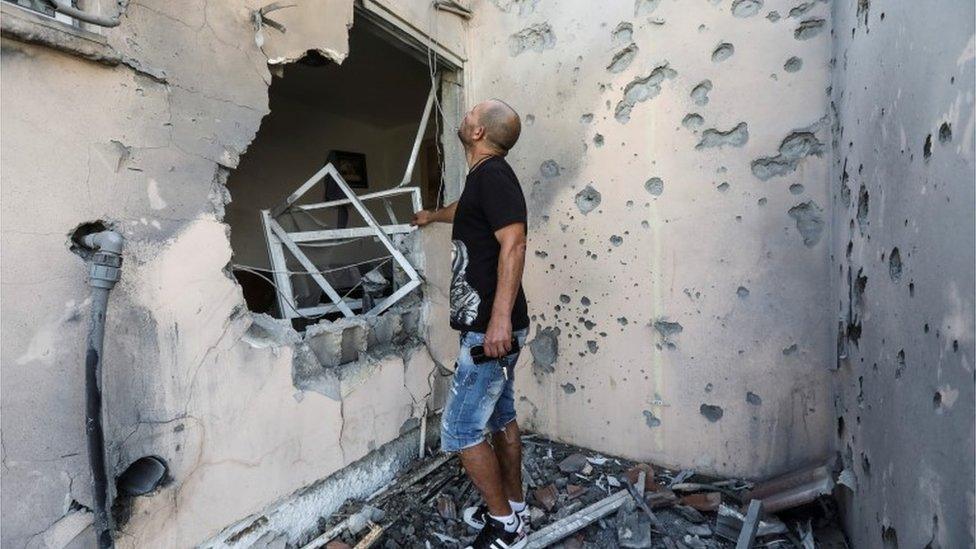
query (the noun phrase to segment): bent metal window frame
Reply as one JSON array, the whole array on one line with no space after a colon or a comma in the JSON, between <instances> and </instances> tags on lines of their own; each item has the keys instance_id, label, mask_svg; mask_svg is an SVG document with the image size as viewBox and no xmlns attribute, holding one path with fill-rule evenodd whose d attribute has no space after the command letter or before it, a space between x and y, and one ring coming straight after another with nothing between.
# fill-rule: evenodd
<instances>
[{"instance_id":1,"label":"bent metal window frame","mask_svg":"<svg viewBox=\"0 0 976 549\"><path fill-rule=\"evenodd\" d=\"M388 200L391 196L410 195L413 213L422 209L420 188L415 186L407 187L412 177L420 147L435 100L439 78L434 78L402 180L393 188L361 195L355 193L332 164L328 163L273 209L261 210L260 214L270 260L280 314L285 319L340 312L347 318L356 316L352 309L362 307L362 300L342 298L301 249L299 243L322 243L350 238L375 236L389 252L394 262L408 276L408 281L364 314L368 317L379 315L421 285L419 274L391 240L389 235L401 235L417 230L413 225L398 223ZM364 219L366 227L287 232L275 218L289 210L311 211L346 205L351 204ZM330 299L333 304L299 308L291 281L284 252L286 248ZM298 206L297 201L317 184L325 180L329 175L347 198ZM390 219L390 225L381 225L362 202L381 198Z\"/></svg>"}]
</instances>

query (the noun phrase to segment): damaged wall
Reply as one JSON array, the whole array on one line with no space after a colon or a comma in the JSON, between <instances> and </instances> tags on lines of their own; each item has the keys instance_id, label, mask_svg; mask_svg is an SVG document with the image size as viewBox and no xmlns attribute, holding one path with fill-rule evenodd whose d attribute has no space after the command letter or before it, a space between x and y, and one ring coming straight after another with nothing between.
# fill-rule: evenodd
<instances>
[{"instance_id":1,"label":"damaged wall","mask_svg":"<svg viewBox=\"0 0 976 549\"><path fill-rule=\"evenodd\" d=\"M352 0L307 0L273 15L288 26L287 39L265 26L264 53L256 44L251 12L260 2L192 1L147 4L129 2L120 26L107 32L100 63L14 39L6 30L2 44L2 124L8 139L3 139L2 244L7 260L3 262L2 391L3 547L62 546L86 527L91 502L84 432L83 350L89 311L85 264L68 250L68 235L78 224L101 218L127 236L122 279L111 295L105 348L104 377L109 463L116 473L138 457L155 454L168 462L171 480L153 496L135 499L118 542L123 547L187 547L204 541L226 527L323 478L400 435L400 426L416 425L434 365L423 345L360 361L353 370L337 370L304 391L295 387L296 355L310 356L285 329L260 328L246 309L240 289L224 271L232 255L222 210L229 196L223 184L268 112L269 58L295 60L312 48L339 62L346 56L346 33L353 16ZM285 534L293 541L317 526L311 514ZM427 13L418 0L412 11Z\"/></svg>"},{"instance_id":2,"label":"damaged wall","mask_svg":"<svg viewBox=\"0 0 976 549\"><path fill-rule=\"evenodd\" d=\"M528 426L565 441L634 458L726 475L765 476L829 455L831 418L828 369L833 361L833 315L820 304L829 302L828 169L829 4L746 0L685 3L673 0L573 3L573 9L535 0L477 1L468 47L475 70L467 83L470 102L497 96L511 103L524 120L522 139L510 156L528 199L530 232L525 280L533 331L519 374L520 412Z\"/></svg>"},{"instance_id":3,"label":"damaged wall","mask_svg":"<svg viewBox=\"0 0 976 549\"><path fill-rule=\"evenodd\" d=\"M843 331L838 360L835 435L843 466L852 473L853 487L844 490L847 528L853 547L972 547L974 543L974 330L974 172L976 165L974 150L974 5L970 2L942 2L937 9L912 1L869 2L835 1L834 8L835 71L832 94L836 122L831 190L833 216L832 275L838 297L833 307Z\"/></svg>"}]
</instances>

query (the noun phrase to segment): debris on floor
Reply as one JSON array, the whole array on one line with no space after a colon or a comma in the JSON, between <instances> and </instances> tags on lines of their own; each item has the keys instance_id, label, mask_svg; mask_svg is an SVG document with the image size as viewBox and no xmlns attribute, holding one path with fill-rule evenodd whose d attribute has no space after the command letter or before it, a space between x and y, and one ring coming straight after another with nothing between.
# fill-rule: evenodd
<instances>
[{"instance_id":1,"label":"debris on floor","mask_svg":"<svg viewBox=\"0 0 976 549\"><path fill-rule=\"evenodd\" d=\"M528 548L687 548L815 548L847 549L837 522L830 495L835 483L828 466L809 468L756 484L737 479L715 479L688 470L676 471L612 457L528 434L523 436L523 479L532 522ZM442 454L417 461L398 478L363 501L348 501L334 516L321 520L322 533L301 549L466 547L478 535L461 519L465 507L481 504L480 495L463 471L456 456Z\"/></svg>"}]
</instances>

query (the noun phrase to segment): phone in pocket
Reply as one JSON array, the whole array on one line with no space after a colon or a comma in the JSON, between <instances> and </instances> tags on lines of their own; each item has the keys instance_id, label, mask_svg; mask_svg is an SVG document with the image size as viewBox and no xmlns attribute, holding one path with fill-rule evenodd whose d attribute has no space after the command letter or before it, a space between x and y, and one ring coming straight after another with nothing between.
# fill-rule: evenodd
<instances>
[{"instance_id":1,"label":"phone in pocket","mask_svg":"<svg viewBox=\"0 0 976 549\"><path fill-rule=\"evenodd\" d=\"M501 357L490 357L485 354L483 345L472 346L470 353L474 364L479 364L495 360ZM519 341L513 337L511 344L511 349L506 357L520 352Z\"/></svg>"}]
</instances>

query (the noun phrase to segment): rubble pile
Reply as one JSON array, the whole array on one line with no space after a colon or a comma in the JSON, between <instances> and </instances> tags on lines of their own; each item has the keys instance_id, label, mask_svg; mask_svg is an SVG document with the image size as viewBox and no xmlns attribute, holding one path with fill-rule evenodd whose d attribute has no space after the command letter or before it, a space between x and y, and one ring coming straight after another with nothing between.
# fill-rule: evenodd
<instances>
[{"instance_id":1,"label":"rubble pile","mask_svg":"<svg viewBox=\"0 0 976 549\"><path fill-rule=\"evenodd\" d=\"M533 522L528 548L685 548L689 549L753 547L815 549L848 547L835 521L832 499L827 499L836 484L827 466L814 467L754 485L743 480L708 478L689 470L675 471L612 457L530 435L523 436L523 480ZM440 455L417 461L395 481L363 501L351 501L321 525L323 532L302 549L332 549L465 547L478 535L460 518L465 507L480 504L480 495L464 473L456 456Z\"/></svg>"}]
</instances>

